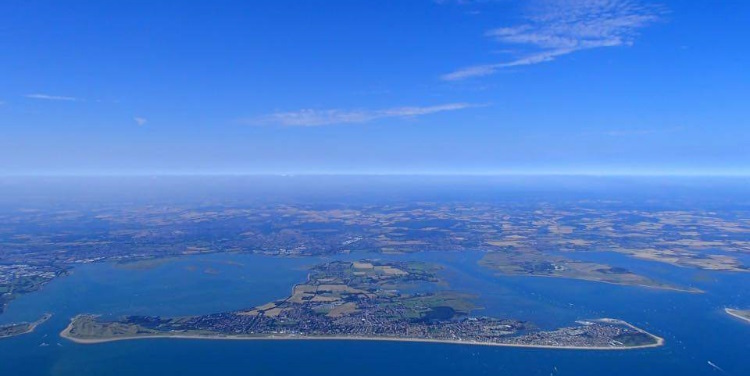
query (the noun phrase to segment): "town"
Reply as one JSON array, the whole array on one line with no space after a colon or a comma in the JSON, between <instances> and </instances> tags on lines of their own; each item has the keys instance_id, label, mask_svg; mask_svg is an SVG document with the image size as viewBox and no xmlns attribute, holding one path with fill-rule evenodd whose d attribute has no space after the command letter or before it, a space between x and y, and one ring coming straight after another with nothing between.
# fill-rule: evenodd
<instances>
[{"instance_id":1,"label":"town","mask_svg":"<svg viewBox=\"0 0 750 376\"><path fill-rule=\"evenodd\" d=\"M90 315L82 315L75 318L63 333L64 337L83 343L107 342L111 340L156 337L219 338L258 338L365 339L428 341L473 344L564 348L618 349L657 346L663 343L661 339L621 321L609 319L582 321L575 326L549 331L539 330L532 324L517 320L470 316L473 306L469 295L447 291L402 293L401 288L419 292L420 287L438 282L438 266L413 262L382 262L364 260L355 262L332 262L313 268L306 283L294 286L292 295L287 298L243 311L189 317L169 318L141 316L129 316L116 321L106 321Z\"/></svg>"}]
</instances>

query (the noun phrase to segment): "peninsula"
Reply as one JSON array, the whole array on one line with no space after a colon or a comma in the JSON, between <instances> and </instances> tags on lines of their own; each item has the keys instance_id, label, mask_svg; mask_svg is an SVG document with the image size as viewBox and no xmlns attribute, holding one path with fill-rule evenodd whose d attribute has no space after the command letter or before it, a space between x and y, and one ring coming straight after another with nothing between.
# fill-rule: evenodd
<instances>
[{"instance_id":1,"label":"peninsula","mask_svg":"<svg viewBox=\"0 0 750 376\"><path fill-rule=\"evenodd\" d=\"M438 266L419 262L385 262L364 260L353 262L336 261L313 267L305 283L294 286L289 297L245 310L197 316L169 318L142 316L130 316L115 320L106 320L93 315L78 315L60 335L72 341L86 344L146 338L248 339L312 339L404 341L547 348L608 350L653 347L663 345L662 339L623 321L612 319L579 321L573 326L545 331L523 321L470 315L476 308L473 295L436 289Z\"/></svg>"},{"instance_id":2,"label":"peninsula","mask_svg":"<svg viewBox=\"0 0 750 376\"><path fill-rule=\"evenodd\" d=\"M741 310L737 309L725 308L725 312L730 315L734 317L744 321L748 323L750 323L750 310Z\"/></svg>"},{"instance_id":3,"label":"peninsula","mask_svg":"<svg viewBox=\"0 0 750 376\"><path fill-rule=\"evenodd\" d=\"M0 326L0 339L5 338L12 337L29 333L33 332L36 328L38 326L45 322L50 318L51 318L52 314L48 313L43 315L40 319L30 323L19 323Z\"/></svg>"}]
</instances>

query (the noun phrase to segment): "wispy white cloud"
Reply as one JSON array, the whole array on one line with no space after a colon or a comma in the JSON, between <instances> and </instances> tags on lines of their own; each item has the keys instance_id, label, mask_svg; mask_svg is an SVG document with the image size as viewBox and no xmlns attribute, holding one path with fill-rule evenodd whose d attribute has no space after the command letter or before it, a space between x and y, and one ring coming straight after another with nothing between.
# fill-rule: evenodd
<instances>
[{"instance_id":1,"label":"wispy white cloud","mask_svg":"<svg viewBox=\"0 0 750 376\"><path fill-rule=\"evenodd\" d=\"M466 67L442 76L444 80L455 80L490 75L504 68L536 64L551 61L561 56L587 49L632 45L640 29L656 21L663 12L662 7L642 4L637 0L536 0L525 18L525 22L519 25L494 29L487 32L486 36L508 46L516 46L520 48L521 57L510 61Z\"/></svg>"},{"instance_id":2,"label":"wispy white cloud","mask_svg":"<svg viewBox=\"0 0 750 376\"><path fill-rule=\"evenodd\" d=\"M331 109L326 110L306 109L289 112L278 112L252 119L245 120L244 122L259 125L306 126L316 126L340 124L350 124L363 123L386 118L410 118L442 112L460 110L478 106L467 103L449 103L440 105L417 107L401 107L379 110L353 110Z\"/></svg>"},{"instance_id":3,"label":"wispy white cloud","mask_svg":"<svg viewBox=\"0 0 750 376\"><path fill-rule=\"evenodd\" d=\"M140 117L134 117L133 119L136 123L138 126L142 126L146 124L147 124L148 120L146 118Z\"/></svg>"},{"instance_id":4,"label":"wispy white cloud","mask_svg":"<svg viewBox=\"0 0 750 376\"><path fill-rule=\"evenodd\" d=\"M65 96L50 95L46 94L35 93L33 94L29 94L25 95L26 98L35 99L47 100L60 101L81 101L81 99L73 97Z\"/></svg>"},{"instance_id":5,"label":"wispy white cloud","mask_svg":"<svg viewBox=\"0 0 750 376\"><path fill-rule=\"evenodd\" d=\"M491 75L504 68L537 64L554 60L556 57L573 52L572 50L564 49L559 50L545 51L530 55L514 60L507 62L482 65L478 65L460 69L442 76L444 80L452 81L475 77Z\"/></svg>"}]
</instances>

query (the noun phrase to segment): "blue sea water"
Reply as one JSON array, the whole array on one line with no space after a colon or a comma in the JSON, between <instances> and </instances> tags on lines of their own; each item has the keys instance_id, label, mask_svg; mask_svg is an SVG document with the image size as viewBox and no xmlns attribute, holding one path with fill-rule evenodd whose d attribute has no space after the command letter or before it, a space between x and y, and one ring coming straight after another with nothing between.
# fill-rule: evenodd
<instances>
[{"instance_id":1,"label":"blue sea water","mask_svg":"<svg viewBox=\"0 0 750 376\"><path fill-rule=\"evenodd\" d=\"M692 294L560 279L525 277L500 277L477 265L480 252L432 253L389 257L419 259L441 263L450 288L479 294L480 314L527 319L548 328L569 324L577 318L620 317L667 339L666 347L627 351L590 351L502 348L441 344L334 341L222 341L157 339L81 345L61 339L58 335L72 316L81 313L122 314L189 315L245 308L288 295L292 285L305 280L307 267L323 260L314 258L279 258L239 254L220 254L179 258L145 268L125 267L112 264L90 264L77 267L70 276L57 279L37 293L26 295L12 303L0 322L33 320L47 311L55 315L32 334L0 340L0 375L301 375L637 375L750 375L750 326L723 314L723 306L750 306L750 278L746 275L699 271L634 260L619 255L595 254L586 257L605 259L652 276L702 288L707 294ZM343 257L385 257L380 255L352 255ZM708 364L708 360L722 368L722 372Z\"/></svg>"}]
</instances>

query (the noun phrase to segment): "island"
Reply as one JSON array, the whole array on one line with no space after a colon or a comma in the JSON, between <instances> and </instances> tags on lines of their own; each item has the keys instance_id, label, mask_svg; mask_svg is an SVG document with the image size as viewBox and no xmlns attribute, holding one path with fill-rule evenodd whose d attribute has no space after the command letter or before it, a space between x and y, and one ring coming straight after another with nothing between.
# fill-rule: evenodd
<instances>
[{"instance_id":1,"label":"island","mask_svg":"<svg viewBox=\"0 0 750 376\"><path fill-rule=\"evenodd\" d=\"M33 332L37 327L51 318L52 314L48 313L43 315L40 319L30 323L25 322L5 325L0 326L0 339L12 337L29 333Z\"/></svg>"},{"instance_id":2,"label":"island","mask_svg":"<svg viewBox=\"0 0 750 376\"><path fill-rule=\"evenodd\" d=\"M725 308L725 312L728 314L745 322L750 323L750 310L741 310L737 309Z\"/></svg>"},{"instance_id":3,"label":"island","mask_svg":"<svg viewBox=\"0 0 750 376\"><path fill-rule=\"evenodd\" d=\"M505 275L523 276L554 277L573 279L631 286L636 286L692 293L702 293L702 290L665 283L634 273L624 267L615 267L604 264L574 260L564 257L547 255L531 250L519 251L507 250L486 253L479 262L479 264Z\"/></svg>"},{"instance_id":4,"label":"island","mask_svg":"<svg viewBox=\"0 0 750 376\"><path fill-rule=\"evenodd\" d=\"M458 344L573 349L617 350L662 346L663 339L623 321L612 319L582 320L571 326L545 331L525 321L471 315L477 308L472 295L441 289L444 284L438 277L439 265L409 261L386 262L374 260L336 261L316 266L311 269L306 282L293 287L291 296L246 310L197 316L167 318L155 316L128 316L112 321L93 315L79 315L61 332L61 336L78 343L89 344L121 340L153 338L232 339L299 339L372 340L434 342Z\"/></svg>"}]
</instances>

